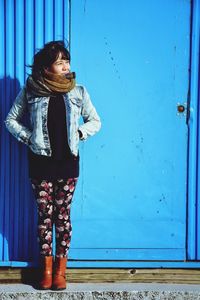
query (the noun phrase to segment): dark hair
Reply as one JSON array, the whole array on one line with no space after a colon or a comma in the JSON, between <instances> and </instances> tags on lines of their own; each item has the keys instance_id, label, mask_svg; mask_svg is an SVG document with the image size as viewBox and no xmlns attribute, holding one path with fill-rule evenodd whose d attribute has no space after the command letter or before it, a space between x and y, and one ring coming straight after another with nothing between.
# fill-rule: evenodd
<instances>
[{"instance_id":1,"label":"dark hair","mask_svg":"<svg viewBox=\"0 0 200 300\"><path fill-rule=\"evenodd\" d=\"M65 59L70 61L70 54L68 50L66 48L64 41L52 41L50 42L45 44L44 47L35 54L33 59L32 72L33 77L37 78L43 75L44 69L51 66L51 64L55 62L59 56L60 52L62 56L61 59Z\"/></svg>"}]
</instances>

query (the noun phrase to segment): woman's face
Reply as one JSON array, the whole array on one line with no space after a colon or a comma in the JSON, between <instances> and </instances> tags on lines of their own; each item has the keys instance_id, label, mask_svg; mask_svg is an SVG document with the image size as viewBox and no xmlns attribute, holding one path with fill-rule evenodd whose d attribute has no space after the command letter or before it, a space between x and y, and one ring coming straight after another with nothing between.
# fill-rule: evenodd
<instances>
[{"instance_id":1,"label":"woman's face","mask_svg":"<svg viewBox=\"0 0 200 300\"><path fill-rule=\"evenodd\" d=\"M48 68L46 69L50 72L58 75L65 74L69 73L70 71L70 64L69 60L63 59L62 58L62 54L60 53L57 60Z\"/></svg>"}]
</instances>

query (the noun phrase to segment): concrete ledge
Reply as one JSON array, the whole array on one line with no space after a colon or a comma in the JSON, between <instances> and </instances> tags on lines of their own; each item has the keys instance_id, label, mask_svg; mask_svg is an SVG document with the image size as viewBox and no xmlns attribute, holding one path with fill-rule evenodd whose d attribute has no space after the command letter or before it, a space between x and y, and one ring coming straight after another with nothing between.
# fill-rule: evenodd
<instances>
[{"instance_id":1,"label":"concrete ledge","mask_svg":"<svg viewBox=\"0 0 200 300\"><path fill-rule=\"evenodd\" d=\"M49 290L45 291L36 290L32 286L21 284L4 284L0 285L0 300L8 299L12 299L23 300L21 299L35 300L39 299L44 300L58 300L62 299L79 300L93 300L101 299L111 300L109 299L119 300L123 299L128 300L148 300L146 299L157 300L167 299L171 300L173 299L180 300L195 300L200 299L200 285L191 285L169 284L154 284L112 283L107 284L105 283L92 284L88 283L69 283L66 290L57 292Z\"/></svg>"}]
</instances>

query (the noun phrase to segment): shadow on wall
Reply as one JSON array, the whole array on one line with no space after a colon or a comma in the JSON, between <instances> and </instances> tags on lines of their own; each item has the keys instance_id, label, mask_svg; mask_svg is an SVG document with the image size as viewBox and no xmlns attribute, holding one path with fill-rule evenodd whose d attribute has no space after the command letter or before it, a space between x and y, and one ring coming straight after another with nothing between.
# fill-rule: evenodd
<instances>
[{"instance_id":1,"label":"shadow on wall","mask_svg":"<svg viewBox=\"0 0 200 300\"><path fill-rule=\"evenodd\" d=\"M28 174L27 153L27 146L20 143L8 132L4 123L5 119L20 89L21 89L19 80L14 78L6 77L1 79L0 78L1 98L1 110L0 114L1 122L1 140L0 155L1 159L0 164L0 211L2 212L2 216L0 220L0 259L5 266L8 265L18 266L16 265L22 266L24 261L24 266L34 266L38 264L37 222L37 217L36 204L33 193ZM28 117L26 114L21 121L25 126L28 126Z\"/></svg>"}]
</instances>

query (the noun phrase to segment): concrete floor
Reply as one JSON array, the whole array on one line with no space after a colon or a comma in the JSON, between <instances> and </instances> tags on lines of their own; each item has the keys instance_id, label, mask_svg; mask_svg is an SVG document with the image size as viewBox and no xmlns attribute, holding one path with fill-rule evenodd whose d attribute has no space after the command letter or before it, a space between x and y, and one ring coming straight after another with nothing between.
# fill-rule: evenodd
<instances>
[{"instance_id":1,"label":"concrete floor","mask_svg":"<svg viewBox=\"0 0 200 300\"><path fill-rule=\"evenodd\" d=\"M15 299L20 300L24 299L31 300L42 299L46 300L57 299L68 299L72 300L79 299L83 300L102 299L111 300L109 299L119 300L123 299L132 300L145 300L149 299L156 300L167 300L165 299L174 300L188 300L193 299L195 300L200 299L200 285L169 284L161 284L121 283L69 283L66 290L57 292L49 290L43 291L38 290L33 287L29 285L19 284L0 284L0 300L11 299Z\"/></svg>"}]
</instances>

